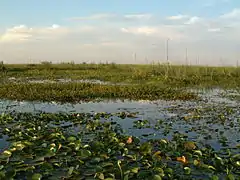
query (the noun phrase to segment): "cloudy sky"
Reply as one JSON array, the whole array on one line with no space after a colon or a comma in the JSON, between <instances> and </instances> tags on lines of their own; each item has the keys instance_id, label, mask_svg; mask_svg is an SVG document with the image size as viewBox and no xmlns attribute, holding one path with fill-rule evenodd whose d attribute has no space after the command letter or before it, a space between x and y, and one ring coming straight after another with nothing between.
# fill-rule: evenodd
<instances>
[{"instance_id":1,"label":"cloudy sky","mask_svg":"<svg viewBox=\"0 0 240 180\"><path fill-rule=\"evenodd\" d=\"M169 61L173 63L179 63L219 65L235 65L240 57L240 0L234 0L127 0L50 0L17 0L1 0L0 5L0 59L7 63L34 63L42 61L50 61L58 63L63 61L88 62L144 63L159 62L167 62L167 41L168 43Z\"/></svg>"}]
</instances>

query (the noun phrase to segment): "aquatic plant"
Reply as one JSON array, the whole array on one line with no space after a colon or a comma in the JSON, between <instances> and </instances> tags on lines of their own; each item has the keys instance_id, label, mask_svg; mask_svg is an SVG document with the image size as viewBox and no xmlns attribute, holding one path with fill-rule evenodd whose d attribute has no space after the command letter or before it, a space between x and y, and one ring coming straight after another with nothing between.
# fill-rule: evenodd
<instances>
[{"instance_id":1,"label":"aquatic plant","mask_svg":"<svg viewBox=\"0 0 240 180\"><path fill-rule=\"evenodd\" d=\"M116 85L106 85L86 83L58 83L54 84L50 83L41 84L35 83L30 84L8 84L0 85L0 98L4 99L21 100L28 100L49 101L70 102L89 101L99 99L117 99L148 100L164 99L175 100L184 100L197 99L198 97L196 94L179 89L176 89L154 85Z\"/></svg>"},{"instance_id":2,"label":"aquatic plant","mask_svg":"<svg viewBox=\"0 0 240 180\"><path fill-rule=\"evenodd\" d=\"M89 114L83 113L65 114L35 113L37 114L25 113L13 113L9 114L3 114L0 118L1 135L7 136L10 145L1 151L0 160L0 179L7 179L94 179L188 179L218 179L224 177L229 179L238 178L240 175L240 154L233 150L227 149L224 151L215 151L210 147L200 147L197 142L189 141L187 137L179 133L174 134L172 141L164 139L159 139L143 141L137 137L121 133L121 129L117 128L115 123L105 120L114 114L105 113Z\"/></svg>"},{"instance_id":3,"label":"aquatic plant","mask_svg":"<svg viewBox=\"0 0 240 180\"><path fill-rule=\"evenodd\" d=\"M173 87L211 87L215 86L227 88L233 87L235 88L239 87L240 83L239 77L240 73L239 67L209 67L203 66L167 65L163 64L143 65L130 65L108 64L48 64L47 66L43 64L38 64L31 68L29 65L5 65L7 69L6 74L2 76L2 81L6 81L6 78L14 77L18 78L22 78L49 79L57 79L61 78L72 79L95 79L112 82L114 83L119 82L145 84L155 84Z\"/></svg>"}]
</instances>

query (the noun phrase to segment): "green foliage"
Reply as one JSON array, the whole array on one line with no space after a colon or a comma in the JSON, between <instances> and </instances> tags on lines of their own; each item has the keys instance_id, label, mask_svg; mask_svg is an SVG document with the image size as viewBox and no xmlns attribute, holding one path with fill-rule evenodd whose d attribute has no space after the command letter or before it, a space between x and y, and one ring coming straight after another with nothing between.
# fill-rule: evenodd
<instances>
[{"instance_id":1,"label":"green foliage","mask_svg":"<svg viewBox=\"0 0 240 180\"><path fill-rule=\"evenodd\" d=\"M77 64L69 63L53 64L50 62L43 62L42 64L26 65L3 65L7 70L0 78L3 83L2 83L0 91L0 98L6 98L24 100L22 99L35 100L44 100L53 99L66 102L66 101L93 100L98 98L113 99L119 98L122 99L147 99L151 100L156 99L180 99L184 100L189 99L196 99L196 96L191 93L184 92L184 89L189 88L210 88L214 87L229 88L236 88L240 86L240 68L230 67L212 67L190 66L176 66L167 64L147 65L121 65L113 63L109 64ZM17 84L19 85L8 83L7 79L13 77L22 80L19 81L22 82L27 81L27 78L34 79L48 80L63 79L82 80L96 80L105 81L109 83L108 85L88 84L82 84L73 82L65 84ZM115 85L115 83L122 83L119 85Z\"/></svg>"},{"instance_id":2,"label":"green foliage","mask_svg":"<svg viewBox=\"0 0 240 180\"><path fill-rule=\"evenodd\" d=\"M183 91L183 90L164 87L153 85L106 85L86 83L50 83L42 84L37 83L33 84L12 84L0 85L0 98L4 98L16 100L30 100L51 101L68 102L89 101L99 99L116 99L149 100L164 99L175 100L179 99L182 100L197 99L197 95L193 93Z\"/></svg>"},{"instance_id":3,"label":"green foliage","mask_svg":"<svg viewBox=\"0 0 240 180\"><path fill-rule=\"evenodd\" d=\"M139 84L155 84L168 86L175 87L215 87L215 86L227 88L238 87L240 86L240 67L214 67L192 66L184 66L186 65L178 66L165 64L149 65L121 65L113 63L107 64L77 64L69 63L53 64L50 62L41 62L43 63L33 66L29 69L29 65L5 65L8 70L7 77L13 77L19 78L30 77L39 79L60 78L83 79L98 79L104 81L108 81L114 83L119 82Z\"/></svg>"},{"instance_id":4,"label":"green foliage","mask_svg":"<svg viewBox=\"0 0 240 180\"><path fill-rule=\"evenodd\" d=\"M41 64L44 65L51 65L53 63L50 61L42 61Z\"/></svg>"},{"instance_id":5,"label":"green foliage","mask_svg":"<svg viewBox=\"0 0 240 180\"><path fill-rule=\"evenodd\" d=\"M113 124L108 121L100 121L102 118L106 120L116 118L116 114L102 113L91 114L83 113L65 114L59 113L55 114L47 113L13 113L9 114L2 114L0 118L0 126L2 133L8 137L9 145L0 154L0 179L32 179L36 180L43 179L115 179L144 180L153 179L157 180L166 179L211 179L216 180L220 177L224 179L235 179L239 177L239 162L240 154L229 147L224 153L221 151L214 151L210 148L197 143L194 151L186 150L183 145L190 141L182 134L176 132L171 140L159 139L139 141L139 138L125 134L120 134ZM70 126L64 126L66 122Z\"/></svg>"}]
</instances>

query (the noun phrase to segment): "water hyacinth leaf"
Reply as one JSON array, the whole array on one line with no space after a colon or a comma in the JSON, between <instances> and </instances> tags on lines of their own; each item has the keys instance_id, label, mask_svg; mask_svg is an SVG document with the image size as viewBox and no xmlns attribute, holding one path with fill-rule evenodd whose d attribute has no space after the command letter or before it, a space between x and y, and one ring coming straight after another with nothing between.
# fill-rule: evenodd
<instances>
[{"instance_id":1,"label":"water hyacinth leaf","mask_svg":"<svg viewBox=\"0 0 240 180\"><path fill-rule=\"evenodd\" d=\"M217 166L220 166L224 164L223 159L215 155L215 161Z\"/></svg>"},{"instance_id":2,"label":"water hyacinth leaf","mask_svg":"<svg viewBox=\"0 0 240 180\"><path fill-rule=\"evenodd\" d=\"M129 174L128 174L124 175L124 176L123 180L128 180L129 178Z\"/></svg>"},{"instance_id":3,"label":"water hyacinth leaf","mask_svg":"<svg viewBox=\"0 0 240 180\"><path fill-rule=\"evenodd\" d=\"M198 160L194 160L193 163L196 167L197 166L200 164L200 161Z\"/></svg>"},{"instance_id":4,"label":"water hyacinth leaf","mask_svg":"<svg viewBox=\"0 0 240 180\"><path fill-rule=\"evenodd\" d=\"M211 180L219 180L219 177L215 175L214 174L211 178Z\"/></svg>"},{"instance_id":5,"label":"water hyacinth leaf","mask_svg":"<svg viewBox=\"0 0 240 180\"><path fill-rule=\"evenodd\" d=\"M162 177L158 175L154 175L152 179L155 180L162 180Z\"/></svg>"},{"instance_id":6,"label":"water hyacinth leaf","mask_svg":"<svg viewBox=\"0 0 240 180\"><path fill-rule=\"evenodd\" d=\"M184 173L187 175L191 174L191 169L188 167L184 167Z\"/></svg>"},{"instance_id":7,"label":"water hyacinth leaf","mask_svg":"<svg viewBox=\"0 0 240 180\"><path fill-rule=\"evenodd\" d=\"M124 156L130 159L130 160L134 161L138 160L136 159L136 155L128 155L130 154Z\"/></svg>"},{"instance_id":8,"label":"water hyacinth leaf","mask_svg":"<svg viewBox=\"0 0 240 180\"><path fill-rule=\"evenodd\" d=\"M120 147L124 147L125 145L125 143L121 143L123 142L119 143L119 145Z\"/></svg>"},{"instance_id":9,"label":"water hyacinth leaf","mask_svg":"<svg viewBox=\"0 0 240 180\"><path fill-rule=\"evenodd\" d=\"M104 168L109 167L115 166L114 165L114 164L110 162L105 162L100 165Z\"/></svg>"},{"instance_id":10,"label":"water hyacinth leaf","mask_svg":"<svg viewBox=\"0 0 240 180\"><path fill-rule=\"evenodd\" d=\"M25 145L21 143L17 143L15 146L16 149L20 151L24 149L22 148L25 148Z\"/></svg>"},{"instance_id":11,"label":"water hyacinth leaf","mask_svg":"<svg viewBox=\"0 0 240 180\"><path fill-rule=\"evenodd\" d=\"M154 153L152 157L154 161L155 160L160 161L161 159L161 153L162 152L158 151Z\"/></svg>"},{"instance_id":12,"label":"water hyacinth leaf","mask_svg":"<svg viewBox=\"0 0 240 180\"><path fill-rule=\"evenodd\" d=\"M164 144L167 144L168 143L167 140L163 139L161 139L160 142Z\"/></svg>"},{"instance_id":13,"label":"water hyacinth leaf","mask_svg":"<svg viewBox=\"0 0 240 180\"><path fill-rule=\"evenodd\" d=\"M44 161L44 157L42 156L41 157L37 157L33 160L33 164L35 162L40 162Z\"/></svg>"},{"instance_id":14,"label":"water hyacinth leaf","mask_svg":"<svg viewBox=\"0 0 240 180\"><path fill-rule=\"evenodd\" d=\"M95 165L94 168L97 173L99 173L103 171L103 168L101 166L97 165Z\"/></svg>"},{"instance_id":15,"label":"water hyacinth leaf","mask_svg":"<svg viewBox=\"0 0 240 180\"><path fill-rule=\"evenodd\" d=\"M7 158L10 157L11 157L12 154L11 151L5 150L2 154L3 156Z\"/></svg>"},{"instance_id":16,"label":"water hyacinth leaf","mask_svg":"<svg viewBox=\"0 0 240 180\"><path fill-rule=\"evenodd\" d=\"M139 168L137 167L135 167L130 170L133 174L134 173L137 174L139 170Z\"/></svg>"},{"instance_id":17,"label":"water hyacinth leaf","mask_svg":"<svg viewBox=\"0 0 240 180\"><path fill-rule=\"evenodd\" d=\"M0 179L5 179L5 172L4 171L0 171Z\"/></svg>"},{"instance_id":18,"label":"water hyacinth leaf","mask_svg":"<svg viewBox=\"0 0 240 180\"><path fill-rule=\"evenodd\" d=\"M96 176L98 178L101 180L104 180L104 174L102 173L97 173Z\"/></svg>"},{"instance_id":19,"label":"water hyacinth leaf","mask_svg":"<svg viewBox=\"0 0 240 180\"><path fill-rule=\"evenodd\" d=\"M133 140L135 144L139 144L140 143L140 139L137 137L133 137L132 140Z\"/></svg>"},{"instance_id":20,"label":"water hyacinth leaf","mask_svg":"<svg viewBox=\"0 0 240 180\"><path fill-rule=\"evenodd\" d=\"M164 172L168 174L173 174L173 169L171 168L166 168Z\"/></svg>"},{"instance_id":21,"label":"water hyacinth leaf","mask_svg":"<svg viewBox=\"0 0 240 180\"><path fill-rule=\"evenodd\" d=\"M199 150L195 150L194 153L195 154L199 156L202 156L202 152Z\"/></svg>"},{"instance_id":22,"label":"water hyacinth leaf","mask_svg":"<svg viewBox=\"0 0 240 180\"><path fill-rule=\"evenodd\" d=\"M16 170L14 169L10 169L12 170L8 170L5 174L5 176L7 179L11 179L14 178L16 174Z\"/></svg>"},{"instance_id":23,"label":"water hyacinth leaf","mask_svg":"<svg viewBox=\"0 0 240 180\"><path fill-rule=\"evenodd\" d=\"M237 155L235 155L231 157L237 160L240 160L240 154L235 154Z\"/></svg>"},{"instance_id":24,"label":"water hyacinth leaf","mask_svg":"<svg viewBox=\"0 0 240 180\"><path fill-rule=\"evenodd\" d=\"M196 147L195 143L191 141L186 142L184 143L184 147L185 149L190 151L195 149Z\"/></svg>"},{"instance_id":25,"label":"water hyacinth leaf","mask_svg":"<svg viewBox=\"0 0 240 180\"><path fill-rule=\"evenodd\" d=\"M146 142L147 143L143 143L140 147L140 152L144 154L144 155L149 154L151 153L152 149L152 148L151 144Z\"/></svg>"},{"instance_id":26,"label":"water hyacinth leaf","mask_svg":"<svg viewBox=\"0 0 240 180\"><path fill-rule=\"evenodd\" d=\"M90 162L90 163L95 164L99 163L101 160L101 158L97 157L93 158Z\"/></svg>"},{"instance_id":27,"label":"water hyacinth leaf","mask_svg":"<svg viewBox=\"0 0 240 180\"><path fill-rule=\"evenodd\" d=\"M91 148L96 151L102 150L104 146L104 144L103 143L98 141L94 141L93 143L92 141L92 145Z\"/></svg>"},{"instance_id":28,"label":"water hyacinth leaf","mask_svg":"<svg viewBox=\"0 0 240 180\"><path fill-rule=\"evenodd\" d=\"M47 143L43 143L41 146L45 148L47 147Z\"/></svg>"},{"instance_id":29,"label":"water hyacinth leaf","mask_svg":"<svg viewBox=\"0 0 240 180\"><path fill-rule=\"evenodd\" d=\"M81 149L79 152L79 156L81 156L81 158L87 158L91 156L92 155L91 151L85 149Z\"/></svg>"},{"instance_id":30,"label":"water hyacinth leaf","mask_svg":"<svg viewBox=\"0 0 240 180\"><path fill-rule=\"evenodd\" d=\"M207 167L212 170L216 171L216 168L210 165Z\"/></svg>"},{"instance_id":31,"label":"water hyacinth leaf","mask_svg":"<svg viewBox=\"0 0 240 180\"><path fill-rule=\"evenodd\" d=\"M75 167L70 167L68 171L68 174L69 176L72 175L74 168Z\"/></svg>"},{"instance_id":32,"label":"water hyacinth leaf","mask_svg":"<svg viewBox=\"0 0 240 180\"><path fill-rule=\"evenodd\" d=\"M11 148L8 150L12 152L12 153L18 149L14 147L12 148Z\"/></svg>"},{"instance_id":33,"label":"water hyacinth leaf","mask_svg":"<svg viewBox=\"0 0 240 180\"><path fill-rule=\"evenodd\" d=\"M240 166L240 161L236 161L235 165L236 164L239 168Z\"/></svg>"},{"instance_id":34,"label":"water hyacinth leaf","mask_svg":"<svg viewBox=\"0 0 240 180\"><path fill-rule=\"evenodd\" d=\"M235 180L235 176L232 174L228 174L227 176L227 180Z\"/></svg>"},{"instance_id":35,"label":"water hyacinth leaf","mask_svg":"<svg viewBox=\"0 0 240 180\"><path fill-rule=\"evenodd\" d=\"M162 176L160 177L164 177L165 176L164 171L163 169L159 167L155 167L154 170L154 171L156 174Z\"/></svg>"},{"instance_id":36,"label":"water hyacinth leaf","mask_svg":"<svg viewBox=\"0 0 240 180\"><path fill-rule=\"evenodd\" d=\"M96 171L93 169L86 169L88 170L84 170L83 174L86 176L90 176L95 175Z\"/></svg>"},{"instance_id":37,"label":"water hyacinth leaf","mask_svg":"<svg viewBox=\"0 0 240 180\"><path fill-rule=\"evenodd\" d=\"M28 141L24 141L22 142L25 146L29 146L33 145L33 143Z\"/></svg>"},{"instance_id":38,"label":"water hyacinth leaf","mask_svg":"<svg viewBox=\"0 0 240 180\"><path fill-rule=\"evenodd\" d=\"M68 136L67 141L72 142L76 141L77 140L76 137L72 136L70 137L69 138Z\"/></svg>"},{"instance_id":39,"label":"water hyacinth leaf","mask_svg":"<svg viewBox=\"0 0 240 180\"><path fill-rule=\"evenodd\" d=\"M151 172L146 170L144 170L140 171L137 175L140 179L144 179L150 176L151 176Z\"/></svg>"},{"instance_id":40,"label":"water hyacinth leaf","mask_svg":"<svg viewBox=\"0 0 240 180\"><path fill-rule=\"evenodd\" d=\"M32 180L41 180L42 179L42 175L38 173L36 173L32 176Z\"/></svg>"},{"instance_id":41,"label":"water hyacinth leaf","mask_svg":"<svg viewBox=\"0 0 240 180\"><path fill-rule=\"evenodd\" d=\"M31 165L24 167L18 167L16 168L16 172L19 172L24 171L25 172L29 170L34 170L35 168L35 166Z\"/></svg>"}]
</instances>

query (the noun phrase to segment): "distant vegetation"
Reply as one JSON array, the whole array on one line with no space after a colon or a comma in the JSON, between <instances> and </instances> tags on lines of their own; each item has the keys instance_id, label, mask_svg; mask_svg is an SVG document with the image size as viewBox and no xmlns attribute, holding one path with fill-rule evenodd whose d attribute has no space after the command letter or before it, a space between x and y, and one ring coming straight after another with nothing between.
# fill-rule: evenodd
<instances>
[{"instance_id":1,"label":"distant vegetation","mask_svg":"<svg viewBox=\"0 0 240 180\"><path fill-rule=\"evenodd\" d=\"M37 79L56 79L60 78L83 79L96 79L104 81L108 81L114 83L119 82L141 84L149 84L162 85L172 87L225 87L231 88L232 87L239 87L240 83L240 67L214 67L198 66L176 65L162 64L140 65L121 65L113 63L105 64L74 64L74 62L70 62L57 64L52 64L52 62L44 61L39 64L13 64L1 65L0 67L2 72L6 72L0 76L4 79L9 77L22 78L29 77Z\"/></svg>"},{"instance_id":2,"label":"distant vegetation","mask_svg":"<svg viewBox=\"0 0 240 180\"><path fill-rule=\"evenodd\" d=\"M41 64L44 65L51 65L53 63L50 61L42 61Z\"/></svg>"}]
</instances>

